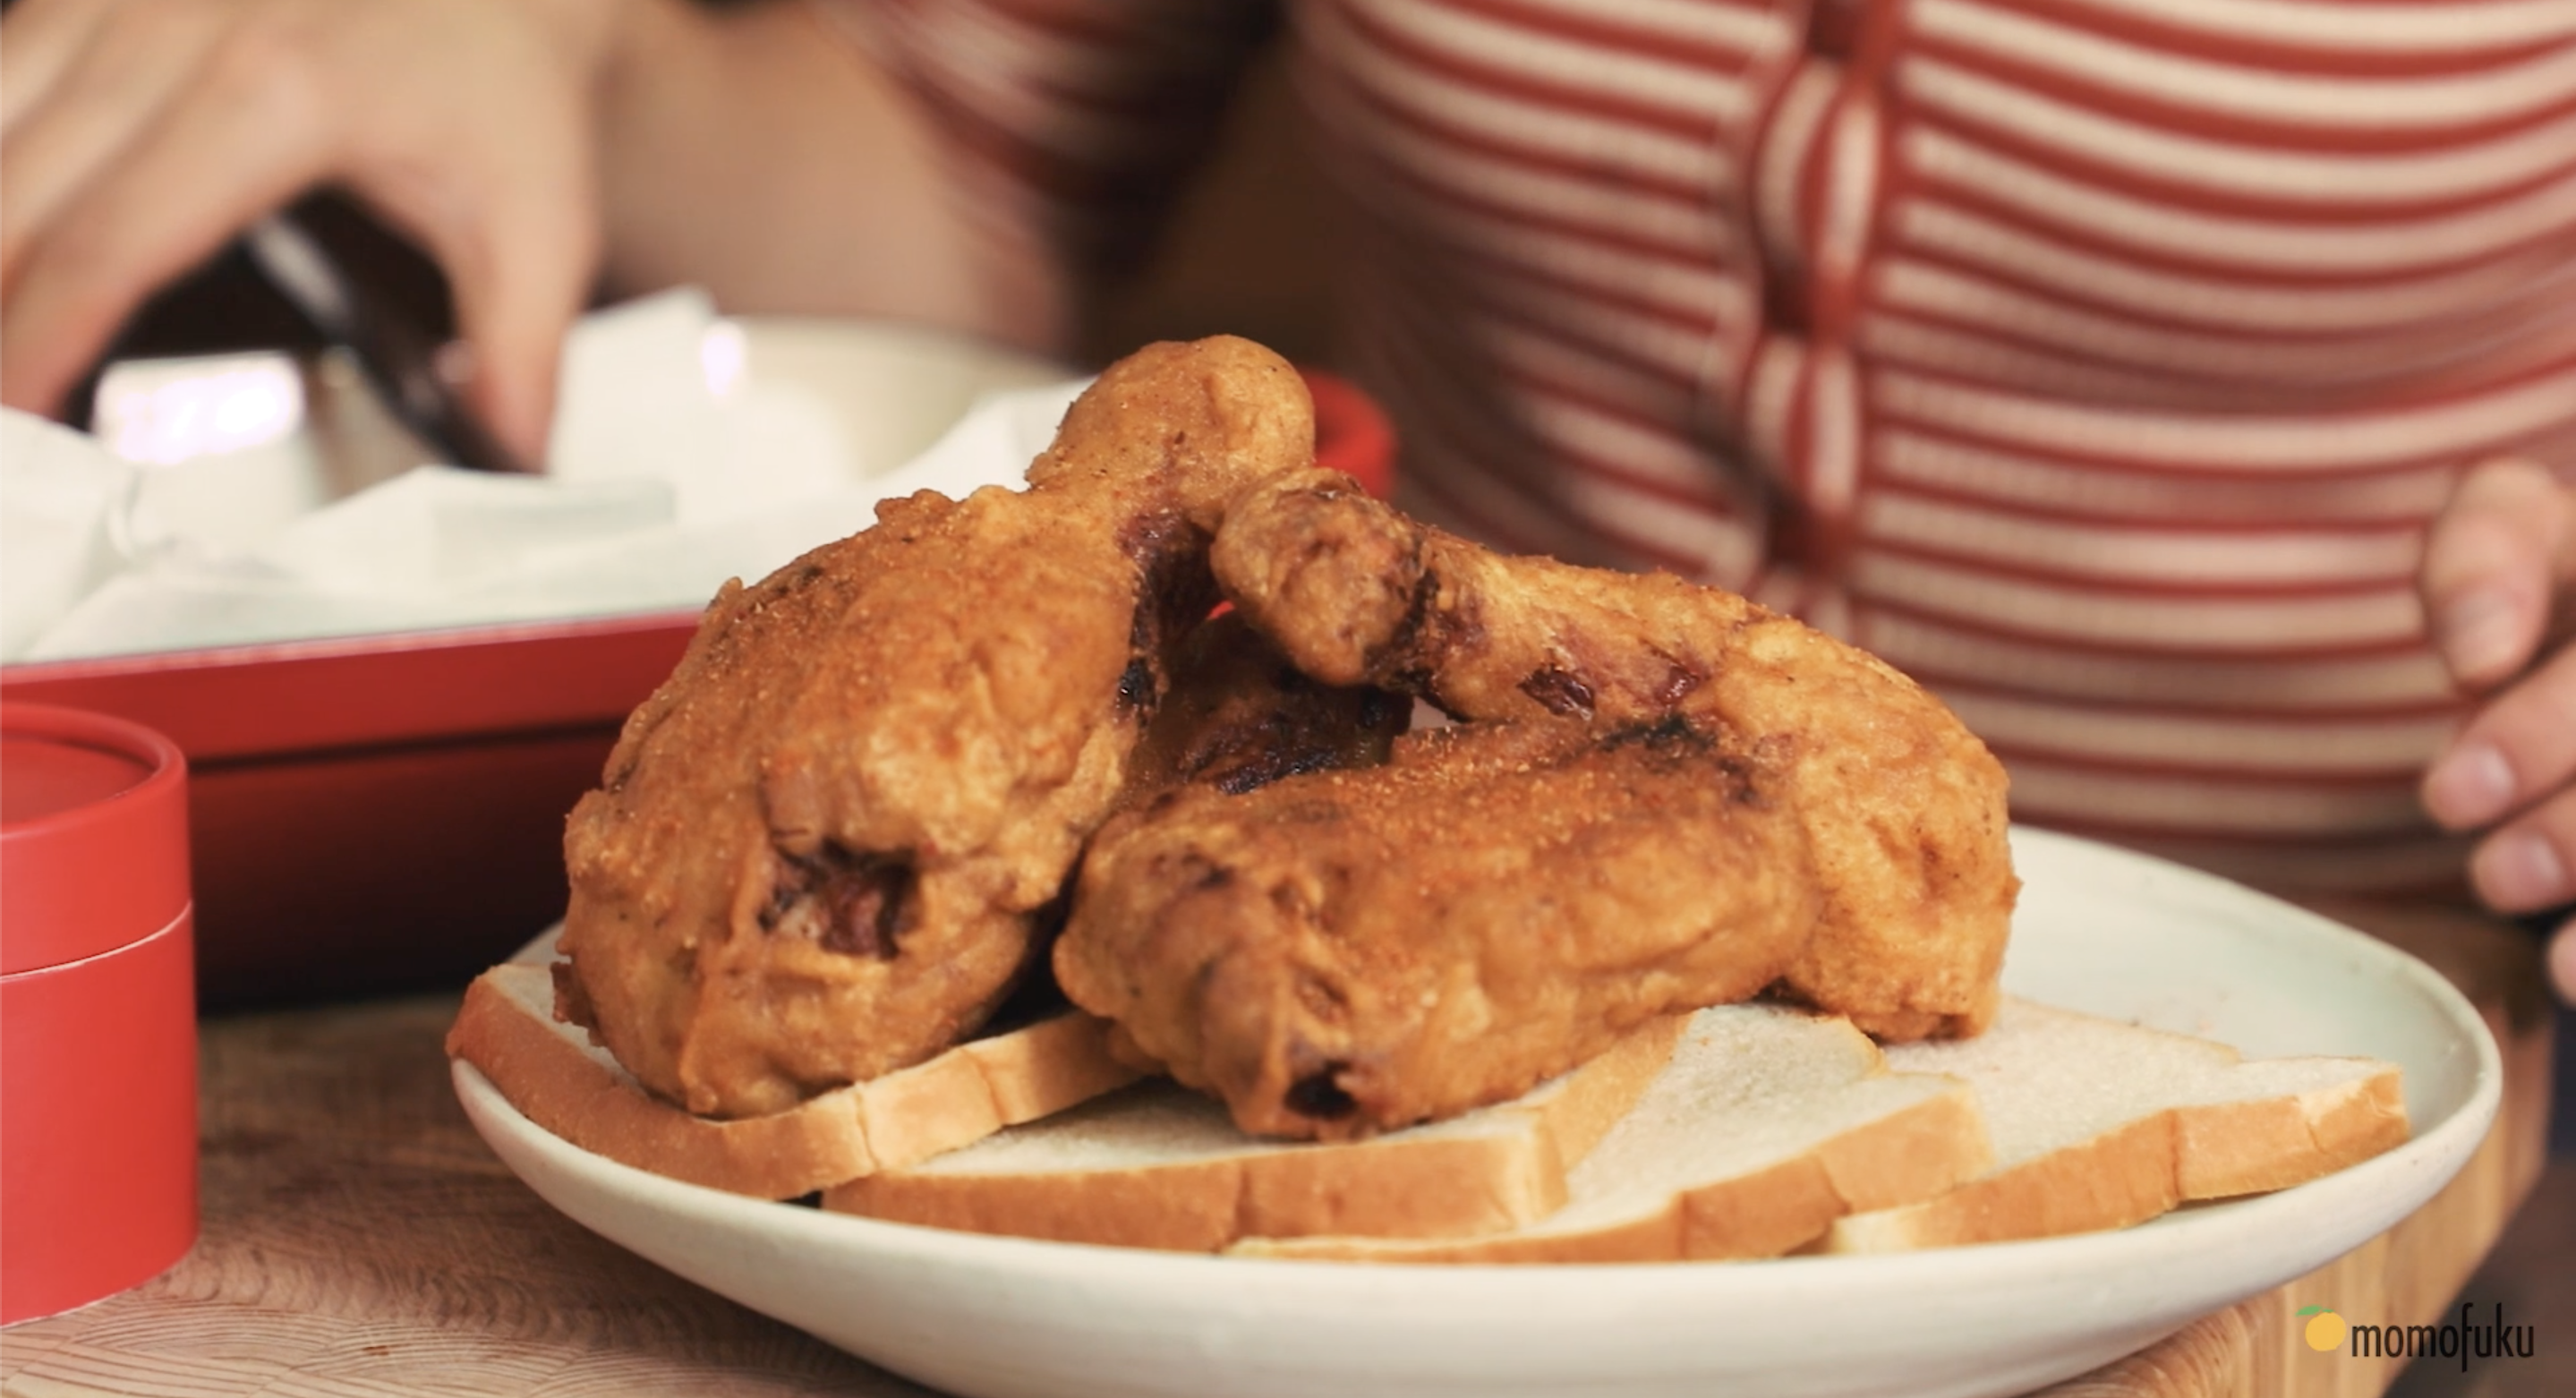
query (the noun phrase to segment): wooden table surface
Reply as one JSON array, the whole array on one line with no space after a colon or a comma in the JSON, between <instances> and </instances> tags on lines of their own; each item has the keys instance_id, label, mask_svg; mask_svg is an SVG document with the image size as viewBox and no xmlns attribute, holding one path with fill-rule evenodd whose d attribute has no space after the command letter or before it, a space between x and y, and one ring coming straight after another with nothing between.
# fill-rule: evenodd
<instances>
[{"instance_id":1,"label":"wooden table surface","mask_svg":"<svg viewBox=\"0 0 2576 1398\"><path fill-rule=\"evenodd\" d=\"M458 1002L445 995L211 1020L202 1031L203 1233L196 1250L164 1277L88 1308L0 1331L0 1392L14 1398L100 1393L197 1398L394 1398L398 1395L917 1394L927 1392L665 1273L563 1219L509 1174L470 1129L454 1099L439 1042ZM2309 1279L2207 1319L2141 1355L2050 1391L2085 1398L2370 1398L2387 1388L2395 1367L2311 1352L2296 1342L2293 1310L2323 1296L2353 1318L2428 1320L2448 1306L2539 1172L2547 1101L2548 1015L2528 940L2447 914L2381 920L2379 930L2438 964L2487 1010L2509 1062L2504 1123L2458 1180L2421 1213ZM2540 1325L2541 1346L2576 1347L2576 1313ZM2448 1389L2491 1396L2544 1388Z\"/></svg>"}]
</instances>

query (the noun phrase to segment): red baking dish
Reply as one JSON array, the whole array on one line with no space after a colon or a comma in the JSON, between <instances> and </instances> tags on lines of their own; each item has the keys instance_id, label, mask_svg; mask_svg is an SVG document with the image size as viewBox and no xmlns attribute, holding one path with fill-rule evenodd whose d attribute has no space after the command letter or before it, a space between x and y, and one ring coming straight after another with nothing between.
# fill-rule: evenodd
<instances>
[{"instance_id":1,"label":"red baking dish","mask_svg":"<svg viewBox=\"0 0 2576 1398\"><path fill-rule=\"evenodd\" d=\"M0 1218L0 1325L83 1305L150 1278L184 1256L196 1233L196 1078L186 763L175 743L135 723L74 710L13 703L0 705Z\"/></svg>"},{"instance_id":2,"label":"red baking dish","mask_svg":"<svg viewBox=\"0 0 2576 1398\"><path fill-rule=\"evenodd\" d=\"M624 717L671 671L695 626L695 613L670 613L51 662L0 668L0 696L117 714L162 731L188 754L201 1004L225 1007L456 984L503 957L561 915L566 894L559 847L564 814L595 782ZM1347 472L1381 496L1391 487L1395 441L1384 415L1358 388L1327 374L1309 373L1318 419L1319 463Z\"/></svg>"}]
</instances>

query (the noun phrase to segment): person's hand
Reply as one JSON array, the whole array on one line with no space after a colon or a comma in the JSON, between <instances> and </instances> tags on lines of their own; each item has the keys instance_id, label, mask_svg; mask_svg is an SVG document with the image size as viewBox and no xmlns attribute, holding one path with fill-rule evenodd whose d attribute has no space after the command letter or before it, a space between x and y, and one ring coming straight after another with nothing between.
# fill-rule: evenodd
<instances>
[{"instance_id":1,"label":"person's hand","mask_svg":"<svg viewBox=\"0 0 2576 1398\"><path fill-rule=\"evenodd\" d=\"M339 183L422 244L448 273L473 371L470 398L487 423L523 460L541 460L561 337L588 294L600 247L595 105L611 43L615 0L27 0L8 14L0 57L0 391L6 405L49 411L145 297L314 184Z\"/></svg>"},{"instance_id":2,"label":"person's hand","mask_svg":"<svg viewBox=\"0 0 2576 1398\"><path fill-rule=\"evenodd\" d=\"M2576 488L2528 461L2489 462L2467 475L2432 527L2419 581L2433 638L2457 682L2484 697L2478 710L2426 774L2422 800L2435 819L2452 830L2492 827L2470 858L2470 876L2480 897L2502 913L2529 913L2576 901L2576 643ZM2550 949L2551 972L2561 997L2576 1002L2576 919L2559 928Z\"/></svg>"}]
</instances>

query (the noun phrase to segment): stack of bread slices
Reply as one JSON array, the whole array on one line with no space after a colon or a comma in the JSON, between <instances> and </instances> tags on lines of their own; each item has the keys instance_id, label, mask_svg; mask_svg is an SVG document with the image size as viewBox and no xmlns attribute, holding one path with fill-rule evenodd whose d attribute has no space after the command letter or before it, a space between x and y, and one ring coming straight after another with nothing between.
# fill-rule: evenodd
<instances>
[{"instance_id":1,"label":"stack of bread slices","mask_svg":"<svg viewBox=\"0 0 2576 1398\"><path fill-rule=\"evenodd\" d=\"M1341 1144L1265 1141L1238 1132L1221 1104L1123 1067L1108 1052L1105 1024L1073 1010L977 1038L921 1065L818 1096L777 1115L728 1122L698 1118L647 1094L579 1029L554 1019L552 982L540 947L476 981L448 1041L533 1122L586 1149L675 1179L779 1200L819 1195L824 1208L911 1223L1063 1241L1274 1257L1409 1262L1590 1262L1760 1258L1795 1252L1880 1252L2127 1227L2187 1202L2288 1187L2382 1152L2408 1137L2398 1069L2374 1060L2317 1057L2246 1061L2220 1044L2015 1000L1978 1039L1880 1048L1842 1019L1764 1003L1722 1006L1648 1023L1601 1057L1516 1099L1443 1121Z\"/></svg>"}]
</instances>

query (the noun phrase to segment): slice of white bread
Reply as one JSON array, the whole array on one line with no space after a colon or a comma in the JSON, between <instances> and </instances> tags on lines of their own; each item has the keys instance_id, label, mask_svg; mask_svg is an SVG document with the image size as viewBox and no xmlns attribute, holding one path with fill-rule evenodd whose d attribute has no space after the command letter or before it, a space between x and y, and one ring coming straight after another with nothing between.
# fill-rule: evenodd
<instances>
[{"instance_id":1,"label":"slice of white bread","mask_svg":"<svg viewBox=\"0 0 2576 1398\"><path fill-rule=\"evenodd\" d=\"M1968 1085L1955 1078L1891 1073L1877 1046L1845 1020L1769 1005L1736 1005L1703 1010L1692 1018L1678 1050L1631 1110L1570 1174L1566 1206L1529 1227L1480 1238L1409 1240L1346 1236L1248 1239L1233 1250L1256 1255L1417 1262L1607 1262L1755 1258L1779 1255L1817 1238L1843 1213L1927 1199L1982 1171L1990 1161L1984 1128Z\"/></svg>"},{"instance_id":2,"label":"slice of white bread","mask_svg":"<svg viewBox=\"0 0 2576 1398\"><path fill-rule=\"evenodd\" d=\"M446 1042L447 1053L473 1063L525 1117L579 1147L668 1177L762 1198L791 1199L871 1171L910 1165L1123 1086L1139 1075L1107 1052L1107 1022L1073 1011L960 1045L916 1066L819 1095L781 1113L736 1120L704 1119L650 1095L580 1028L554 1018L555 990L548 967L517 960L492 968L472 983Z\"/></svg>"},{"instance_id":3,"label":"slice of white bread","mask_svg":"<svg viewBox=\"0 0 2576 1398\"><path fill-rule=\"evenodd\" d=\"M2181 1202L2283 1188L2336 1170L2403 1143L2409 1137L2398 1067L2375 1060L2311 1057L2247 1061L2226 1045L2011 999L1990 1031L1974 1040L1894 1046L1888 1058L1900 1070L1953 1074L1975 1086L1997 1153L1994 1170L1934 1199L1840 1219L1819 1246L1822 1251L1877 1252L2049 1236L2129 1226L2168 1211Z\"/></svg>"},{"instance_id":4,"label":"slice of white bread","mask_svg":"<svg viewBox=\"0 0 2576 1398\"><path fill-rule=\"evenodd\" d=\"M1565 1174L1627 1111L1671 1054L1688 1016L1666 1016L1634 1031L1594 1060L1518 1098L1443 1121L1347 1143L1280 1142L1245 1136L1221 1104L1158 1079L912 1167L855 1178L824 1192L825 1209L971 1231L1182 1251L1216 1251L1245 1236L1347 1233L1389 1236L1446 1236L1512 1229L1554 1211L1566 1198Z\"/></svg>"}]
</instances>

